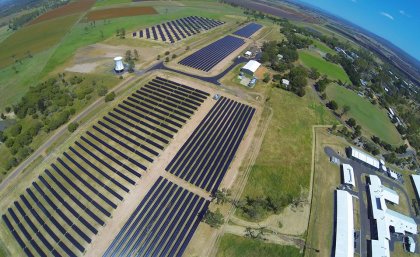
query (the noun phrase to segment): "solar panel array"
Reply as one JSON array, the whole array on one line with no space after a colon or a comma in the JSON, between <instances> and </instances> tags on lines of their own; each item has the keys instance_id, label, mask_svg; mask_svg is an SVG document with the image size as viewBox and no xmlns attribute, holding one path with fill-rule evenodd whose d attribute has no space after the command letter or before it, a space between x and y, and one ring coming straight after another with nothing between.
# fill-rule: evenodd
<instances>
[{"instance_id":1,"label":"solar panel array","mask_svg":"<svg viewBox=\"0 0 420 257\"><path fill-rule=\"evenodd\" d=\"M32 184L2 215L2 219L15 239L27 256L80 256L91 241L93 236L98 233L98 228L104 225L130 188L165 147L174 135L185 123L207 97L208 93L162 78L156 77L123 101L85 133L44 172Z\"/></svg>"},{"instance_id":2,"label":"solar panel array","mask_svg":"<svg viewBox=\"0 0 420 257\"><path fill-rule=\"evenodd\" d=\"M133 32L133 37L137 37L137 34L141 38L150 39L173 43L192 36L201 32L209 30L221 25L225 23L224 22L202 17L192 16L182 18L175 20L162 23L158 25L146 28L137 32Z\"/></svg>"},{"instance_id":3,"label":"solar panel array","mask_svg":"<svg viewBox=\"0 0 420 257\"><path fill-rule=\"evenodd\" d=\"M185 66L208 72L209 71L220 62L244 44L245 42L243 39L228 35L216 41L192 54L180 61L179 63Z\"/></svg>"},{"instance_id":4,"label":"solar panel array","mask_svg":"<svg viewBox=\"0 0 420 257\"><path fill-rule=\"evenodd\" d=\"M233 159L255 112L254 108L238 102L222 97L202 121L186 142L177 153L166 168L167 171L207 191L214 193L218 188Z\"/></svg>"},{"instance_id":5,"label":"solar panel array","mask_svg":"<svg viewBox=\"0 0 420 257\"><path fill-rule=\"evenodd\" d=\"M262 26L262 25L254 23L250 23L236 31L233 34L243 37L248 38L250 37L256 32L263 27Z\"/></svg>"},{"instance_id":6,"label":"solar panel array","mask_svg":"<svg viewBox=\"0 0 420 257\"><path fill-rule=\"evenodd\" d=\"M162 177L160 177L138 206L111 244L103 256L182 256L197 227L202 219L210 202Z\"/></svg>"}]
</instances>

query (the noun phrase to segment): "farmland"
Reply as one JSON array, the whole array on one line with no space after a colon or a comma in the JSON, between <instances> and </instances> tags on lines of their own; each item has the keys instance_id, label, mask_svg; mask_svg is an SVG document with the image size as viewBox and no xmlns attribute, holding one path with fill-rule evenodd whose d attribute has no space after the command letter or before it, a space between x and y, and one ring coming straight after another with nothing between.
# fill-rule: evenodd
<instances>
[{"instance_id":1,"label":"farmland","mask_svg":"<svg viewBox=\"0 0 420 257\"><path fill-rule=\"evenodd\" d=\"M95 0L78 0L78 1L67 4L63 6L50 11L38 17L29 23L29 25L36 24L45 21L54 19L73 14L75 14L83 12L91 8L92 5L94 4Z\"/></svg>"},{"instance_id":2,"label":"farmland","mask_svg":"<svg viewBox=\"0 0 420 257\"><path fill-rule=\"evenodd\" d=\"M122 7L120 8L115 8L96 10L92 11L87 14L87 17L88 21L92 21L117 18L129 16L146 15L150 15L157 14L157 11L152 7Z\"/></svg>"},{"instance_id":3,"label":"farmland","mask_svg":"<svg viewBox=\"0 0 420 257\"><path fill-rule=\"evenodd\" d=\"M5 39L0 45L1 50L0 55L0 68L3 68L14 63L17 59L26 58L34 54L50 48L57 44L68 31L72 25L76 22L80 15L70 15L64 17L24 27Z\"/></svg>"},{"instance_id":4,"label":"farmland","mask_svg":"<svg viewBox=\"0 0 420 257\"><path fill-rule=\"evenodd\" d=\"M300 50L299 53L299 59L303 64L309 68L314 68L318 70L321 74L325 74L326 75L331 79L336 80L340 80L343 82L350 83L350 81L347 75L343 69L338 65L333 63L331 63L321 58L317 53L313 53L305 50Z\"/></svg>"},{"instance_id":5,"label":"farmland","mask_svg":"<svg viewBox=\"0 0 420 257\"><path fill-rule=\"evenodd\" d=\"M349 116L354 118L362 127L364 131L368 133L368 135L373 135L377 136L386 142L393 145L397 145L402 143L401 137L395 127L390 121L385 110L380 110L378 106L372 104L367 100L359 96L354 92L343 87L334 84L327 87L327 97L337 102L339 106L343 107L345 104L351 108L348 114Z\"/></svg>"}]
</instances>

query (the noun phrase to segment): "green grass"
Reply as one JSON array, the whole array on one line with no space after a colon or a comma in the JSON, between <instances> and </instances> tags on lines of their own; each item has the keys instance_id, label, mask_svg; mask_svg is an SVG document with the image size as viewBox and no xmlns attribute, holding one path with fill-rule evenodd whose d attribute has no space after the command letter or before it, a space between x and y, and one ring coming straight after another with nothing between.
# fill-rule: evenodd
<instances>
[{"instance_id":1,"label":"green grass","mask_svg":"<svg viewBox=\"0 0 420 257\"><path fill-rule=\"evenodd\" d=\"M216 257L258 257L262 256L267 257L298 257L302 256L299 251L299 249L292 246L287 246L267 243L262 241L250 239L234 235L229 234L225 234L222 238Z\"/></svg>"},{"instance_id":2,"label":"green grass","mask_svg":"<svg viewBox=\"0 0 420 257\"><path fill-rule=\"evenodd\" d=\"M328 54L335 55L336 53L336 52L325 44L317 40L313 40L313 45L320 50L325 53L330 53Z\"/></svg>"},{"instance_id":3,"label":"green grass","mask_svg":"<svg viewBox=\"0 0 420 257\"><path fill-rule=\"evenodd\" d=\"M20 29L4 40L0 45L0 68L6 67L14 62L12 55L16 55L16 58L20 59L26 57L29 50L32 55L50 48L57 44L79 17L79 15L70 15L65 17L43 22L29 26L26 26Z\"/></svg>"},{"instance_id":4,"label":"green grass","mask_svg":"<svg viewBox=\"0 0 420 257\"><path fill-rule=\"evenodd\" d=\"M329 111L321 105L312 90L307 90L307 95L301 98L289 92L274 88L271 93L269 103L273 112L273 116L265 136L257 159L252 169L246 186L242 195L243 198L249 196L254 198L259 197L269 197L276 202L289 203L292 198L299 197L302 189L306 191L309 187L311 168L312 126L320 124L333 124L335 121Z\"/></svg>"},{"instance_id":5,"label":"green grass","mask_svg":"<svg viewBox=\"0 0 420 257\"><path fill-rule=\"evenodd\" d=\"M351 109L348 114L348 115L354 118L362 127L363 131L364 131L371 135L375 135L392 145L402 144L402 139L394 125L390 121L385 110L381 110L378 106L373 105L367 100L359 96L354 92L343 87L334 84L328 86L326 91L328 99L335 100L341 108L345 105L349 105Z\"/></svg>"},{"instance_id":6,"label":"green grass","mask_svg":"<svg viewBox=\"0 0 420 257\"><path fill-rule=\"evenodd\" d=\"M318 54L309 52L310 51L303 50L299 52L299 58L302 63L309 68L316 68L321 74L325 74L326 75L331 79L336 80L340 80L343 82L351 83L347 75L343 69L338 65L333 63L331 63L321 58Z\"/></svg>"},{"instance_id":7,"label":"green grass","mask_svg":"<svg viewBox=\"0 0 420 257\"><path fill-rule=\"evenodd\" d=\"M133 1L131 0L97 0L94 6L95 7L102 7L110 5L119 4L130 3Z\"/></svg>"}]
</instances>

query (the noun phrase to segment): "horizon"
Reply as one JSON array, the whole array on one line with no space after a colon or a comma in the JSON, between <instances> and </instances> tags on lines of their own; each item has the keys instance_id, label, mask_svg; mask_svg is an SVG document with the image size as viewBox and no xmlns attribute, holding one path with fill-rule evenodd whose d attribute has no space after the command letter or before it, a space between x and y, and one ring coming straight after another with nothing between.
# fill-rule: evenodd
<instances>
[{"instance_id":1,"label":"horizon","mask_svg":"<svg viewBox=\"0 0 420 257\"><path fill-rule=\"evenodd\" d=\"M295 2L300 2L320 9L361 27L374 34L387 40L420 62L420 37L418 37L420 30L420 18L419 14L416 10L420 11L420 2L405 0L394 2L385 2L377 0L363 1L365 0L343 0L339 1L325 0L318 0L314 1L308 0L291 0ZM345 13L340 10L347 10Z\"/></svg>"}]
</instances>

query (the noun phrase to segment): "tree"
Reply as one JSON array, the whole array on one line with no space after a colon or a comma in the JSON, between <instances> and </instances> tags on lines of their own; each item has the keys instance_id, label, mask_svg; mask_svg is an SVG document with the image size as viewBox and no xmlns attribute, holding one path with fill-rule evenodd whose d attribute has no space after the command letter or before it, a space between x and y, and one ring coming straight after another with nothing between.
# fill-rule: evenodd
<instances>
[{"instance_id":1,"label":"tree","mask_svg":"<svg viewBox=\"0 0 420 257\"><path fill-rule=\"evenodd\" d=\"M124 28L121 28L120 31L120 36L119 34L120 38L121 39L125 39L126 32Z\"/></svg>"},{"instance_id":2,"label":"tree","mask_svg":"<svg viewBox=\"0 0 420 257\"><path fill-rule=\"evenodd\" d=\"M168 51L166 51L165 54L167 56L171 53Z\"/></svg>"},{"instance_id":3,"label":"tree","mask_svg":"<svg viewBox=\"0 0 420 257\"><path fill-rule=\"evenodd\" d=\"M79 124L77 122L73 122L68 125L68 130L69 132L73 132L76 131L77 127L78 129Z\"/></svg>"},{"instance_id":4,"label":"tree","mask_svg":"<svg viewBox=\"0 0 420 257\"><path fill-rule=\"evenodd\" d=\"M309 73L308 76L310 78L314 80L317 80L320 76L320 74L316 68L311 68Z\"/></svg>"},{"instance_id":5,"label":"tree","mask_svg":"<svg viewBox=\"0 0 420 257\"><path fill-rule=\"evenodd\" d=\"M265 73L264 76L263 82L268 83L270 80L270 74L269 73Z\"/></svg>"},{"instance_id":6,"label":"tree","mask_svg":"<svg viewBox=\"0 0 420 257\"><path fill-rule=\"evenodd\" d=\"M8 114L11 110L11 107L9 106L5 107L6 114L7 112Z\"/></svg>"},{"instance_id":7,"label":"tree","mask_svg":"<svg viewBox=\"0 0 420 257\"><path fill-rule=\"evenodd\" d=\"M157 55L157 60L160 60L161 58L161 56L159 55Z\"/></svg>"},{"instance_id":8,"label":"tree","mask_svg":"<svg viewBox=\"0 0 420 257\"><path fill-rule=\"evenodd\" d=\"M105 102L109 102L114 100L116 96L115 92L112 92L108 94L105 96Z\"/></svg>"},{"instance_id":9,"label":"tree","mask_svg":"<svg viewBox=\"0 0 420 257\"><path fill-rule=\"evenodd\" d=\"M348 113L351 109L351 107L347 105L344 105L343 108L342 115L344 115Z\"/></svg>"},{"instance_id":10,"label":"tree","mask_svg":"<svg viewBox=\"0 0 420 257\"><path fill-rule=\"evenodd\" d=\"M134 72L135 64L133 60L129 60L128 63L128 69L127 67L128 71L128 72L132 73Z\"/></svg>"},{"instance_id":11,"label":"tree","mask_svg":"<svg viewBox=\"0 0 420 257\"><path fill-rule=\"evenodd\" d=\"M215 201L216 199L216 204L224 204L224 203L229 201L229 197L231 194L229 190L227 189L223 189L221 190L217 190L214 196Z\"/></svg>"},{"instance_id":12,"label":"tree","mask_svg":"<svg viewBox=\"0 0 420 257\"><path fill-rule=\"evenodd\" d=\"M102 86L100 87L98 87L97 92L99 96L104 96L106 95L108 91L106 87Z\"/></svg>"},{"instance_id":13,"label":"tree","mask_svg":"<svg viewBox=\"0 0 420 257\"><path fill-rule=\"evenodd\" d=\"M350 118L345 122L351 127L357 126L356 125L356 120L354 118Z\"/></svg>"},{"instance_id":14,"label":"tree","mask_svg":"<svg viewBox=\"0 0 420 257\"><path fill-rule=\"evenodd\" d=\"M178 57L176 56L178 55L174 54L172 55L172 59L174 59Z\"/></svg>"},{"instance_id":15,"label":"tree","mask_svg":"<svg viewBox=\"0 0 420 257\"><path fill-rule=\"evenodd\" d=\"M224 222L223 215L221 214L219 209L217 208L216 212L212 212L211 210L208 210L204 216L204 222L214 228L219 228Z\"/></svg>"},{"instance_id":16,"label":"tree","mask_svg":"<svg viewBox=\"0 0 420 257\"><path fill-rule=\"evenodd\" d=\"M333 100L331 100L331 101L327 103L327 107L334 111L338 109L338 104Z\"/></svg>"},{"instance_id":17,"label":"tree","mask_svg":"<svg viewBox=\"0 0 420 257\"><path fill-rule=\"evenodd\" d=\"M134 55L134 60L137 61L139 60L139 55L137 49L134 49L133 53Z\"/></svg>"},{"instance_id":18,"label":"tree","mask_svg":"<svg viewBox=\"0 0 420 257\"><path fill-rule=\"evenodd\" d=\"M165 59L165 62L169 62L170 60L169 56L168 58L167 56Z\"/></svg>"},{"instance_id":19,"label":"tree","mask_svg":"<svg viewBox=\"0 0 420 257\"><path fill-rule=\"evenodd\" d=\"M125 60L124 58L125 62L130 62L128 61L132 60L132 55L131 50L127 50L125 54Z\"/></svg>"},{"instance_id":20,"label":"tree","mask_svg":"<svg viewBox=\"0 0 420 257\"><path fill-rule=\"evenodd\" d=\"M337 124L334 123L331 128L331 131L335 131L337 128Z\"/></svg>"}]
</instances>

